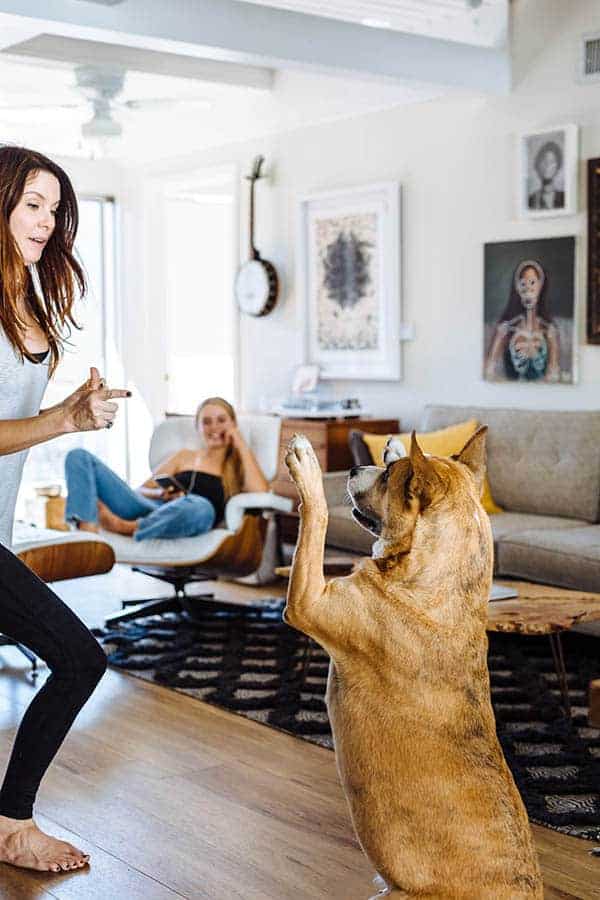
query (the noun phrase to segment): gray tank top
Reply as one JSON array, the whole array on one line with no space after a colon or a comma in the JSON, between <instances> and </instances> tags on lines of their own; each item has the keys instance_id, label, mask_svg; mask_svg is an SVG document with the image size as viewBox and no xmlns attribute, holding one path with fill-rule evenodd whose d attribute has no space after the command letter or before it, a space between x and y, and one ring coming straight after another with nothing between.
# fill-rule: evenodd
<instances>
[{"instance_id":1,"label":"gray tank top","mask_svg":"<svg viewBox=\"0 0 600 900\"><path fill-rule=\"evenodd\" d=\"M0 429L4 420L27 418L38 414L43 395L48 382L49 372L48 358L45 362L36 364L27 360L21 361L0 327ZM10 547L12 540L14 514L23 468L29 451L25 450L13 454L0 456L0 543Z\"/></svg>"}]
</instances>

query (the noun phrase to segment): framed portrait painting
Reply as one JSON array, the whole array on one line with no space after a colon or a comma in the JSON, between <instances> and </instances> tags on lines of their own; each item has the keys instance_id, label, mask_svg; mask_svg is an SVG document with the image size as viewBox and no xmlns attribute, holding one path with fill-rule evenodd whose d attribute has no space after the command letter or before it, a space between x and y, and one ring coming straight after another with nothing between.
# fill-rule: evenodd
<instances>
[{"instance_id":1,"label":"framed portrait painting","mask_svg":"<svg viewBox=\"0 0 600 900\"><path fill-rule=\"evenodd\" d=\"M484 245L484 333L483 376L486 381L550 384L575 382L576 296L576 237L564 237L492 243Z\"/></svg>"},{"instance_id":2,"label":"framed portrait painting","mask_svg":"<svg viewBox=\"0 0 600 900\"><path fill-rule=\"evenodd\" d=\"M521 218L543 218L575 214L577 210L578 132L577 126L573 124L521 135L519 151L519 210Z\"/></svg>"},{"instance_id":3,"label":"framed portrait painting","mask_svg":"<svg viewBox=\"0 0 600 900\"><path fill-rule=\"evenodd\" d=\"M400 229L400 185L394 181L345 190L311 195L300 198L298 206L298 283L305 335L306 362L319 366L320 379L353 379L398 380L401 376L399 331L401 318L400 275L401 234Z\"/></svg>"}]
</instances>

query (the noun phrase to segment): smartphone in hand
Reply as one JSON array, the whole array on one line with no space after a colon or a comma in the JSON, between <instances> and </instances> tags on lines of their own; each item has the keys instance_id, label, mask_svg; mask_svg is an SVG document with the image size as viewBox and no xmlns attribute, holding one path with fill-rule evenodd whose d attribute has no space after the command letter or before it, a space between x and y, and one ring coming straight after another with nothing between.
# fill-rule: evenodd
<instances>
[{"instance_id":1,"label":"smartphone in hand","mask_svg":"<svg viewBox=\"0 0 600 900\"><path fill-rule=\"evenodd\" d=\"M167 475L154 475L154 481L159 484L162 489L166 491L174 491L181 492L182 488L181 486L174 477Z\"/></svg>"}]
</instances>

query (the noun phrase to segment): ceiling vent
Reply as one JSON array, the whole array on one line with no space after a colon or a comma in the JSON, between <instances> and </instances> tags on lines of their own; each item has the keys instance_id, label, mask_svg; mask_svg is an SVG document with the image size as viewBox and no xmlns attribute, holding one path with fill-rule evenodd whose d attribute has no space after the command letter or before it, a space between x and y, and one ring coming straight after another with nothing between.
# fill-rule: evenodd
<instances>
[{"instance_id":1,"label":"ceiling vent","mask_svg":"<svg viewBox=\"0 0 600 900\"><path fill-rule=\"evenodd\" d=\"M580 74L583 81L600 81L600 31L599 33L584 35L582 39L581 64Z\"/></svg>"},{"instance_id":2,"label":"ceiling vent","mask_svg":"<svg viewBox=\"0 0 600 900\"><path fill-rule=\"evenodd\" d=\"M79 2L92 2L97 4L109 6L116 5L124 1L122 0L79 0Z\"/></svg>"}]
</instances>

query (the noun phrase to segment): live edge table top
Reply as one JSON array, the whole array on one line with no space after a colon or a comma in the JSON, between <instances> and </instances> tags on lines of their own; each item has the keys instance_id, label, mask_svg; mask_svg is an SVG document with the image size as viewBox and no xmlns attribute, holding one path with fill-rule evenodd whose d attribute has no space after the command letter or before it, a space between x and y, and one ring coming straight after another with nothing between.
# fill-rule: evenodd
<instances>
[{"instance_id":1,"label":"live edge table top","mask_svg":"<svg viewBox=\"0 0 600 900\"><path fill-rule=\"evenodd\" d=\"M600 620L600 593L578 591L552 586L519 581L501 581L496 582L513 588L519 593L517 598L490 602L488 608L488 631L510 632L536 635L551 634L567 630L580 623Z\"/></svg>"},{"instance_id":2,"label":"live edge table top","mask_svg":"<svg viewBox=\"0 0 600 900\"><path fill-rule=\"evenodd\" d=\"M518 598L493 601L488 604L488 618L487 631L508 632L535 635L548 635L568 630L578 623L600 620L600 594L573 590L547 585L521 581L507 580L495 580L495 583L514 588L518 594ZM344 560L332 560L325 563L325 576L332 577L348 574L352 571L352 564ZM288 578L291 569L290 565L277 568L276 574Z\"/></svg>"}]
</instances>

